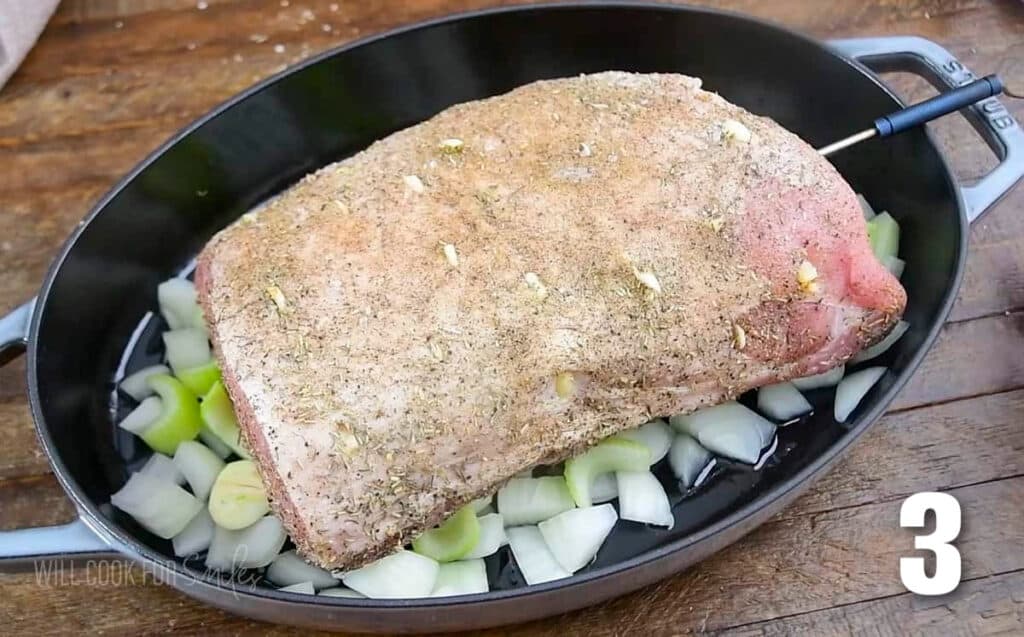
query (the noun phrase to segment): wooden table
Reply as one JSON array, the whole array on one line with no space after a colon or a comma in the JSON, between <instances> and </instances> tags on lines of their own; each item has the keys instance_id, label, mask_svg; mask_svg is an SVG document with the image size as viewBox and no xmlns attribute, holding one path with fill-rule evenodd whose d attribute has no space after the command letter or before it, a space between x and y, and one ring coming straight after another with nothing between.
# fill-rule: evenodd
<instances>
[{"instance_id":1,"label":"wooden table","mask_svg":"<svg viewBox=\"0 0 1024 637\"><path fill-rule=\"evenodd\" d=\"M1024 186L1016 190L972 230L970 260L961 296L936 347L888 414L834 471L799 501L744 540L685 573L617 601L555 619L496 631L491 634L676 634L720 631L727 634L842 633L1024 634ZM0 95L0 314L34 294L57 247L96 199L139 160L174 131L235 92L301 58L357 37L421 19L490 4L487 0L177 0L66 0L26 63ZM728 0L712 4L773 19L822 37L917 33L941 42L977 72L999 72L1018 93L1024 93L1024 6L1019 1L947 0ZM40 587L33 573L0 575L0 630L37 634L50 631L136 633L174 629L192 632L292 631L247 621L204 606L133 571L112 575L98 587L68 581ZM0 371L0 529L69 521L73 513L37 444L28 411L22 360ZM912 533L898 528L898 506L907 495L922 490L947 490L961 501L965 519L960 541L964 581L957 592L941 599L920 598L906 592L898 579L898 557L912 553ZM951 117L935 127L959 174L967 180L981 175L995 162L964 121ZM929 92L922 82L896 76L893 80L908 97L921 98ZM1024 102L1010 104L1019 120L1024 120Z\"/></svg>"}]
</instances>

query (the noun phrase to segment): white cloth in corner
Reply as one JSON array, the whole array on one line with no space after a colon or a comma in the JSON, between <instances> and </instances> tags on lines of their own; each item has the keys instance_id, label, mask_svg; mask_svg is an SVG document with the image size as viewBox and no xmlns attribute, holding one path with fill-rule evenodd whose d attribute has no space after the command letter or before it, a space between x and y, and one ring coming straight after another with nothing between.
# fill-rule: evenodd
<instances>
[{"instance_id":1,"label":"white cloth in corner","mask_svg":"<svg viewBox=\"0 0 1024 637\"><path fill-rule=\"evenodd\" d=\"M0 87L2 87L13 73L35 43L60 0L0 0Z\"/></svg>"}]
</instances>

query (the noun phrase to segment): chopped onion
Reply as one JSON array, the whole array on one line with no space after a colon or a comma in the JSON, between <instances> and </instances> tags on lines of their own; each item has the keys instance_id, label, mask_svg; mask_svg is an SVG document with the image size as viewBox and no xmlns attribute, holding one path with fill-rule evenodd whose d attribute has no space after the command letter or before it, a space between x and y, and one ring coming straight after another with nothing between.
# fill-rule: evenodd
<instances>
[{"instance_id":1,"label":"chopped onion","mask_svg":"<svg viewBox=\"0 0 1024 637\"><path fill-rule=\"evenodd\" d=\"M197 292L193 283L185 279L174 278L161 283L157 288L158 305L163 316L172 330L186 328L203 328L202 313L197 301Z\"/></svg>"},{"instance_id":2,"label":"chopped onion","mask_svg":"<svg viewBox=\"0 0 1024 637\"><path fill-rule=\"evenodd\" d=\"M207 334L201 330L193 328L186 328L164 332L162 336L165 347L165 356L172 370L176 373L205 365L212 360L212 356Z\"/></svg>"},{"instance_id":3,"label":"chopped onion","mask_svg":"<svg viewBox=\"0 0 1024 637\"><path fill-rule=\"evenodd\" d=\"M850 374L837 386L834 408L834 414L836 421L841 423L846 422L863 398L868 392L886 372L886 367L872 367Z\"/></svg>"},{"instance_id":4,"label":"chopped onion","mask_svg":"<svg viewBox=\"0 0 1024 637\"><path fill-rule=\"evenodd\" d=\"M841 365L832 369L822 373L805 377L792 379L790 382L801 391L807 391L820 388L835 386L841 381L845 372L845 366Z\"/></svg>"},{"instance_id":5,"label":"chopped onion","mask_svg":"<svg viewBox=\"0 0 1024 637\"><path fill-rule=\"evenodd\" d=\"M209 498L210 492L217 477L226 464L212 451L201 443L193 441L185 441L179 444L174 456L173 463L187 481L196 497L204 501Z\"/></svg>"},{"instance_id":6,"label":"chopped onion","mask_svg":"<svg viewBox=\"0 0 1024 637\"><path fill-rule=\"evenodd\" d=\"M568 572L574 573L590 563L596 555L617 521L618 517L613 505L607 504L574 509L564 512L538 524L538 528L551 553L559 564Z\"/></svg>"},{"instance_id":7,"label":"chopped onion","mask_svg":"<svg viewBox=\"0 0 1024 637\"><path fill-rule=\"evenodd\" d=\"M162 400L157 396L152 396L145 399L119 423L119 427L133 434L139 435L157 421L160 417L162 413Z\"/></svg>"},{"instance_id":8,"label":"chopped onion","mask_svg":"<svg viewBox=\"0 0 1024 637\"><path fill-rule=\"evenodd\" d=\"M343 574L341 578L345 585L371 599L418 598L429 596L433 590L439 571L439 564L433 559L408 550L403 550L360 568Z\"/></svg>"},{"instance_id":9,"label":"chopped onion","mask_svg":"<svg viewBox=\"0 0 1024 637\"><path fill-rule=\"evenodd\" d=\"M900 320L896 324L882 340L853 356L848 363L852 364L856 364L873 359L885 353L906 333L910 326L906 321Z\"/></svg>"},{"instance_id":10,"label":"chopped onion","mask_svg":"<svg viewBox=\"0 0 1024 637\"><path fill-rule=\"evenodd\" d=\"M667 494L658 479L649 471L621 471L616 473L619 493L619 514L622 519L672 528L675 522Z\"/></svg>"},{"instance_id":11,"label":"chopped onion","mask_svg":"<svg viewBox=\"0 0 1024 637\"><path fill-rule=\"evenodd\" d=\"M766 464L771 455L775 453L778 445L778 437L774 436L771 443L761 454L761 457L753 467L753 470L758 471Z\"/></svg>"},{"instance_id":12,"label":"chopped onion","mask_svg":"<svg viewBox=\"0 0 1024 637\"><path fill-rule=\"evenodd\" d=\"M627 430L616 435L619 437L629 439L644 445L648 448L651 456L650 465L657 463L667 455L672 442L673 432L664 420L655 419L635 429Z\"/></svg>"},{"instance_id":13,"label":"chopped onion","mask_svg":"<svg viewBox=\"0 0 1024 637\"><path fill-rule=\"evenodd\" d=\"M776 384L762 387L758 389L757 406L761 412L779 421L787 421L811 412L813 407L791 382L783 382Z\"/></svg>"},{"instance_id":14,"label":"chopped onion","mask_svg":"<svg viewBox=\"0 0 1024 637\"><path fill-rule=\"evenodd\" d=\"M618 488L614 473L604 473L595 477L591 485L590 490L591 501L594 503L601 503L613 500L618 497Z\"/></svg>"},{"instance_id":15,"label":"chopped onion","mask_svg":"<svg viewBox=\"0 0 1024 637\"><path fill-rule=\"evenodd\" d=\"M440 564L434 587L431 593L432 597L463 595L489 592L489 588L485 562L481 559L467 560Z\"/></svg>"},{"instance_id":16,"label":"chopped onion","mask_svg":"<svg viewBox=\"0 0 1024 637\"><path fill-rule=\"evenodd\" d=\"M124 486L111 496L111 504L134 518L140 525L161 538L169 539L181 532L195 516L202 507L202 502L174 483L140 472L132 474Z\"/></svg>"},{"instance_id":17,"label":"chopped onion","mask_svg":"<svg viewBox=\"0 0 1024 637\"><path fill-rule=\"evenodd\" d=\"M411 543L414 551L440 562L448 562L457 560L463 557L475 547L480 537L480 525L472 506L468 505L460 509L439 526L428 530L423 533Z\"/></svg>"},{"instance_id":18,"label":"chopped onion","mask_svg":"<svg viewBox=\"0 0 1024 637\"><path fill-rule=\"evenodd\" d=\"M320 596L344 598L363 599L366 597L365 596L353 590L346 587L339 586L322 590L317 594Z\"/></svg>"},{"instance_id":19,"label":"chopped onion","mask_svg":"<svg viewBox=\"0 0 1024 637\"><path fill-rule=\"evenodd\" d=\"M269 565L279 553L288 537L279 519L271 514L260 519L249 527L239 530L229 530L219 526L215 528L214 536L208 552L205 564L208 568L229 572L237 568L257 568Z\"/></svg>"},{"instance_id":20,"label":"chopped onion","mask_svg":"<svg viewBox=\"0 0 1024 637\"><path fill-rule=\"evenodd\" d=\"M216 455L223 460L232 454L232 449L229 447L219 438L203 425L198 434L199 439Z\"/></svg>"},{"instance_id":21,"label":"chopped onion","mask_svg":"<svg viewBox=\"0 0 1024 637\"><path fill-rule=\"evenodd\" d=\"M498 491L497 498L498 511L503 515L505 525L514 526L536 523L554 516L575 506L566 483L566 479L560 476L547 476L538 478L513 478Z\"/></svg>"},{"instance_id":22,"label":"chopped onion","mask_svg":"<svg viewBox=\"0 0 1024 637\"><path fill-rule=\"evenodd\" d=\"M905 269L905 261L895 256L880 258L881 263L898 279L900 279Z\"/></svg>"},{"instance_id":23,"label":"chopped onion","mask_svg":"<svg viewBox=\"0 0 1024 637\"><path fill-rule=\"evenodd\" d=\"M479 527L479 538L476 544L462 559L473 559L487 557L497 552L499 548L508 543L504 520L502 514L493 513L478 517Z\"/></svg>"},{"instance_id":24,"label":"chopped onion","mask_svg":"<svg viewBox=\"0 0 1024 637\"><path fill-rule=\"evenodd\" d=\"M141 401L154 393L153 389L148 385L147 381L149 377L157 374L170 374L170 369L164 365L152 365L144 368L124 378L120 383L120 389L137 401Z\"/></svg>"},{"instance_id":25,"label":"chopped onion","mask_svg":"<svg viewBox=\"0 0 1024 637\"><path fill-rule=\"evenodd\" d=\"M488 496L482 497L471 501L469 506L479 515L486 509L491 506L494 497L493 494Z\"/></svg>"},{"instance_id":26,"label":"chopped onion","mask_svg":"<svg viewBox=\"0 0 1024 637\"><path fill-rule=\"evenodd\" d=\"M565 461L565 478L572 498L578 506L589 506L593 504L591 490L594 478L600 474L618 471L638 471L647 470L651 464L651 453L645 445L625 438L615 436L606 439L583 454Z\"/></svg>"},{"instance_id":27,"label":"chopped onion","mask_svg":"<svg viewBox=\"0 0 1024 637\"><path fill-rule=\"evenodd\" d=\"M871 206L867 201L862 195L858 193L857 198L862 210L865 221L869 221L876 216L876 214Z\"/></svg>"},{"instance_id":28,"label":"chopped onion","mask_svg":"<svg viewBox=\"0 0 1024 637\"><path fill-rule=\"evenodd\" d=\"M315 591L313 583L308 581L305 581L278 588L278 591L292 593L314 595Z\"/></svg>"},{"instance_id":29,"label":"chopped onion","mask_svg":"<svg viewBox=\"0 0 1024 637\"><path fill-rule=\"evenodd\" d=\"M215 525L207 510L203 506L184 529L172 538L172 543L174 554L179 557L194 556L209 548L215 531Z\"/></svg>"},{"instance_id":30,"label":"chopped onion","mask_svg":"<svg viewBox=\"0 0 1024 637\"><path fill-rule=\"evenodd\" d=\"M520 526L506 529L511 550L519 570L528 585L534 585L572 576L557 561L548 547L539 529L535 526Z\"/></svg>"},{"instance_id":31,"label":"chopped onion","mask_svg":"<svg viewBox=\"0 0 1024 637\"><path fill-rule=\"evenodd\" d=\"M307 562L297 554L295 549L278 554L267 568L265 575L267 579L279 586L288 586L308 582L317 590L337 586L339 582L330 572Z\"/></svg>"},{"instance_id":32,"label":"chopped onion","mask_svg":"<svg viewBox=\"0 0 1024 637\"><path fill-rule=\"evenodd\" d=\"M684 433L679 433L674 440L669 455L669 462L675 476L688 488L697 484L699 477L712 460L712 454L689 435Z\"/></svg>"},{"instance_id":33,"label":"chopped onion","mask_svg":"<svg viewBox=\"0 0 1024 637\"><path fill-rule=\"evenodd\" d=\"M266 493L255 464L250 460L238 460L224 466L215 479L209 497L209 512L218 526L233 530L246 528L264 516L270 509Z\"/></svg>"},{"instance_id":34,"label":"chopped onion","mask_svg":"<svg viewBox=\"0 0 1024 637\"><path fill-rule=\"evenodd\" d=\"M153 453L139 472L152 476L160 480L178 485L183 485L186 480L185 476L181 473L170 457L160 453Z\"/></svg>"},{"instance_id":35,"label":"chopped onion","mask_svg":"<svg viewBox=\"0 0 1024 637\"><path fill-rule=\"evenodd\" d=\"M694 437L704 447L718 454L754 465L761 458L761 451L772 442L776 428L772 423L753 411L734 401L700 410L690 414L673 416L671 422L674 427ZM622 484L620 480L620 505L622 500Z\"/></svg>"}]
</instances>

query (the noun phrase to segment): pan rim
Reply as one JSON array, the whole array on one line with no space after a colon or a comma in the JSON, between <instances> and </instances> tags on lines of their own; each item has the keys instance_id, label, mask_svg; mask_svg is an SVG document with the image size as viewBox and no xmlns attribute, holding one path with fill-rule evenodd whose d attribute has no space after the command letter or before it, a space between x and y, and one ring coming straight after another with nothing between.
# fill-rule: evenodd
<instances>
[{"instance_id":1,"label":"pan rim","mask_svg":"<svg viewBox=\"0 0 1024 637\"><path fill-rule=\"evenodd\" d=\"M85 523L117 552L133 559L151 562L194 585L207 586L255 601L269 600L294 605L360 610L422 610L480 605L517 598L523 600L556 592L566 592L658 562L690 546L701 544L749 519L768 506L807 486L809 481L835 461L876 422L918 368L946 322L962 280L966 261L969 230L963 193L930 130L923 131L939 159L947 186L955 197L958 211L959 243L953 276L929 331L900 374L850 428L850 432L791 477L718 520L689 535L617 563L545 584L455 597L400 600L382 600L310 597L263 588L243 589L225 585L209 573L201 573L150 548L104 515L70 474L55 445L44 417L38 381L38 337L51 290L63 265L87 227L136 178L166 152L208 122L287 77L303 71L327 59L373 43L415 31L504 14L591 10L713 14L745 22L798 40L819 49L860 72L899 106L904 102L863 64L842 56L821 41L774 22L728 10L686 5L671 5L645 0L572 0L558 2L517 5L462 12L408 24L331 48L269 77L222 102L172 135L130 170L96 202L61 247L47 271L30 324L26 370L30 406L38 438L58 480ZM188 593L187 587L174 586Z\"/></svg>"}]
</instances>

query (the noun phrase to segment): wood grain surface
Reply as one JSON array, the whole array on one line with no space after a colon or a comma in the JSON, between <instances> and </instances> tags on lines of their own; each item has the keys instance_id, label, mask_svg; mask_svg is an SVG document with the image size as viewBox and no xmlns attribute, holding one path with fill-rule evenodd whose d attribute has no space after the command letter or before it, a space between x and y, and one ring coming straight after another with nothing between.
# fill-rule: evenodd
<instances>
[{"instance_id":1,"label":"wood grain surface","mask_svg":"<svg viewBox=\"0 0 1024 637\"><path fill-rule=\"evenodd\" d=\"M742 541L683 574L602 606L544 621L490 631L487 635L776 634L969 635L1024 634L1024 188L1018 188L972 229L969 262L961 295L937 345L889 413L826 478L790 507ZM480 0L65 0L35 49L0 95L0 315L34 294L56 249L93 203L116 180L177 129L250 84L318 51L395 26L456 11L502 4ZM750 13L826 38L864 35L918 34L941 42L976 72L999 72L1015 91L1024 94L1024 5L1018 0L727 0L705 4ZM99 586L73 581L40 581L35 573L0 574L0 633L19 634L106 632L120 635L163 632L299 634L289 628L260 624L213 610L149 579L136 567L124 565ZM0 371L0 529L69 521L74 512L52 475L35 439L25 397L23 360ZM963 585L948 597L924 598L906 593L897 574L898 557L912 553L912 534L897 527L899 504L910 492L946 490L961 500L965 523L958 544L964 559ZM959 176L969 181L987 172L996 162L965 121L951 117L932 126ZM920 80L898 74L887 79L911 100L935 92ZM1018 120L1024 119L1024 101L1008 102Z\"/></svg>"}]
</instances>

